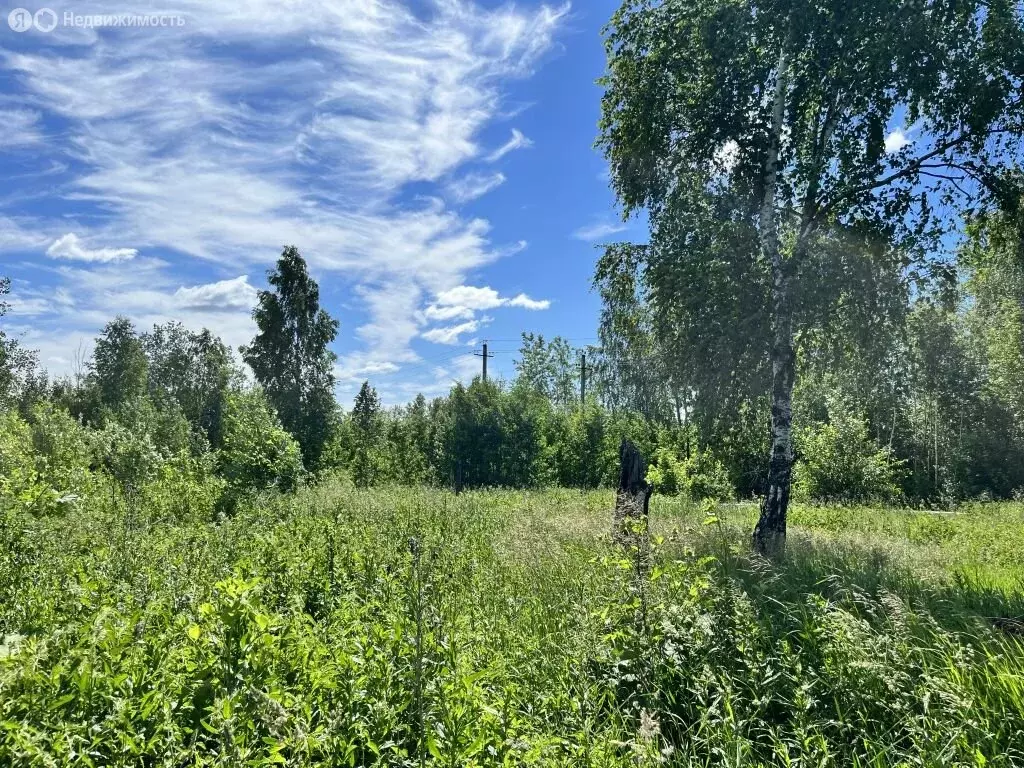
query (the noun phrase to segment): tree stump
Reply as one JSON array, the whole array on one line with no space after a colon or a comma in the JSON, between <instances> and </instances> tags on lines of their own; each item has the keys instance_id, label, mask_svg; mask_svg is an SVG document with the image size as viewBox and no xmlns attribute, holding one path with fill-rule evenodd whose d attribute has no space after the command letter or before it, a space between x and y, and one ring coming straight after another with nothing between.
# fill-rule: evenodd
<instances>
[{"instance_id":1,"label":"tree stump","mask_svg":"<svg viewBox=\"0 0 1024 768\"><path fill-rule=\"evenodd\" d=\"M620 475L613 520L612 533L614 539L619 543L630 548L646 549L643 545L648 540L648 525L649 501L653 490L645 480L647 465L641 453L631 441L624 439L620 447Z\"/></svg>"},{"instance_id":2,"label":"tree stump","mask_svg":"<svg viewBox=\"0 0 1024 768\"><path fill-rule=\"evenodd\" d=\"M464 489L464 480L463 463L461 459L457 459L454 471L454 478L453 476L454 491L455 495L461 494Z\"/></svg>"}]
</instances>

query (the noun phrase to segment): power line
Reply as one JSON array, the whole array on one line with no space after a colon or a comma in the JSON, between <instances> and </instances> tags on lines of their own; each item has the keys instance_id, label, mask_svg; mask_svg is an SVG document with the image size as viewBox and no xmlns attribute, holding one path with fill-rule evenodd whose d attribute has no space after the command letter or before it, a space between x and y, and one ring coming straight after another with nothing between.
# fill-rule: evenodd
<instances>
[{"instance_id":1,"label":"power line","mask_svg":"<svg viewBox=\"0 0 1024 768\"><path fill-rule=\"evenodd\" d=\"M572 342L585 341L599 341L601 337L567 337L555 335L546 338L549 340L559 339ZM520 337L519 338L499 339L488 338L488 342L511 343L520 343L524 340Z\"/></svg>"},{"instance_id":2,"label":"power line","mask_svg":"<svg viewBox=\"0 0 1024 768\"><path fill-rule=\"evenodd\" d=\"M493 358L493 354L489 354L488 347L488 343L484 342L482 346L482 353L474 353L474 355L482 358L482 379L485 383L487 381L488 361L489 358Z\"/></svg>"}]
</instances>

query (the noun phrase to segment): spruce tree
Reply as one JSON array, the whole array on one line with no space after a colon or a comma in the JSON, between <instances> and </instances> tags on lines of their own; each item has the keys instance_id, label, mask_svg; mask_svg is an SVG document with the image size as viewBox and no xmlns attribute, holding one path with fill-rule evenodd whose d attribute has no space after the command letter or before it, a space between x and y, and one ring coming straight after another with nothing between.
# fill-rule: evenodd
<instances>
[{"instance_id":1,"label":"spruce tree","mask_svg":"<svg viewBox=\"0 0 1024 768\"><path fill-rule=\"evenodd\" d=\"M372 484L376 473L377 442L380 436L380 417L381 405L377 392L366 380L356 397L351 415L354 433L353 479L357 486L366 487Z\"/></svg>"}]
</instances>

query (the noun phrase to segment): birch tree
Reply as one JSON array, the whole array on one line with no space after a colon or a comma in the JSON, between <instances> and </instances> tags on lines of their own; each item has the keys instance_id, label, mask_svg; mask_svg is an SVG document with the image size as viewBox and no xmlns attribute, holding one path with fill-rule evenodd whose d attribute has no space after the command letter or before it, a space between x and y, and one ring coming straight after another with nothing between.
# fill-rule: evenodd
<instances>
[{"instance_id":1,"label":"birch tree","mask_svg":"<svg viewBox=\"0 0 1024 768\"><path fill-rule=\"evenodd\" d=\"M815 272L803 269L823 235L839 230L919 254L963 213L985 205L1000 170L1019 148L1021 136L1021 77L1024 72L1024 27L1020 5L1006 0L868 0L852 3L847 0L627 0L605 29L608 59L599 143L610 162L612 184L627 215L646 207L655 241L694 193L737 200L735 218L750 221L769 288L771 396L771 446L766 491L753 541L756 550L771 555L784 549L793 463L792 398L796 372L799 302L810 286L800 284Z\"/></svg>"},{"instance_id":2,"label":"birch tree","mask_svg":"<svg viewBox=\"0 0 1024 768\"><path fill-rule=\"evenodd\" d=\"M273 290L260 290L253 317L259 331L250 345L241 349L242 358L251 368L284 426L300 445L307 469L318 469L321 456L336 424L333 366L337 356L328 348L336 337L339 325L320 305L319 287L309 274L306 262L294 246L286 246L275 269L268 273L268 281Z\"/></svg>"}]
</instances>

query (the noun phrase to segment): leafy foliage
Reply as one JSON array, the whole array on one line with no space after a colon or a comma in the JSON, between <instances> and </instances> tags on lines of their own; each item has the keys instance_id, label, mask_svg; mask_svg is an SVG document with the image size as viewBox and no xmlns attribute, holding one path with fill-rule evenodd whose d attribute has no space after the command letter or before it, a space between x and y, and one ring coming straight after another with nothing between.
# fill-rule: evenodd
<instances>
[{"instance_id":1,"label":"leafy foliage","mask_svg":"<svg viewBox=\"0 0 1024 768\"><path fill-rule=\"evenodd\" d=\"M360 492L322 485L289 497L264 499L219 525L193 520L154 525L127 507L90 506L58 521L0 518L0 636L0 763L16 767L40 764L259 766L272 765L687 766L734 754L743 763L1016 765L1021 759L1024 707L1020 689L1024 647L989 618L1014 615L1020 598L981 582L957 581L958 569L1019 579L1021 566L1007 542L1019 540L1024 522L1018 505L980 507L950 519L896 512L796 507L793 522L817 538L792 545L791 557L771 571L737 552L749 513L714 509L720 524L708 526L706 511L672 499L654 498L652 568L639 575L630 559L603 537L612 494L471 492L457 498L431 491ZM869 544L843 545L829 536L857 531Z\"/></svg>"},{"instance_id":2,"label":"leafy foliage","mask_svg":"<svg viewBox=\"0 0 1024 768\"><path fill-rule=\"evenodd\" d=\"M101 403L109 409L116 410L128 404L133 404L145 393L147 384L148 362L143 344L130 320L120 316L108 324L96 342L91 368Z\"/></svg>"},{"instance_id":3,"label":"leafy foliage","mask_svg":"<svg viewBox=\"0 0 1024 768\"><path fill-rule=\"evenodd\" d=\"M351 416L352 438L352 452L351 467L353 479L357 486L364 487L371 485L382 473L382 459L381 442L384 425L381 416L381 405L376 390L372 388L368 382L364 382L355 400Z\"/></svg>"},{"instance_id":4,"label":"leafy foliage","mask_svg":"<svg viewBox=\"0 0 1024 768\"><path fill-rule=\"evenodd\" d=\"M707 499L722 501L730 499L735 492L722 463L708 452L699 451L686 458L680 459L669 448L659 448L654 454L654 465L648 472L648 480L657 492L672 496L680 494L694 501L702 501Z\"/></svg>"},{"instance_id":5,"label":"leafy foliage","mask_svg":"<svg viewBox=\"0 0 1024 768\"><path fill-rule=\"evenodd\" d=\"M799 457L796 473L796 490L798 498L848 502L892 502L899 499L899 467L888 449L878 447L869 437L866 424L851 413L834 412L830 423L816 423L798 430L795 438Z\"/></svg>"},{"instance_id":6,"label":"leafy foliage","mask_svg":"<svg viewBox=\"0 0 1024 768\"><path fill-rule=\"evenodd\" d=\"M297 443L278 421L267 400L260 390L232 393L225 403L223 430L223 445L217 456L218 473L225 479L226 487L222 502L226 510L232 511L247 495L273 489L289 491L297 487L303 472L301 452Z\"/></svg>"},{"instance_id":7,"label":"leafy foliage","mask_svg":"<svg viewBox=\"0 0 1024 768\"><path fill-rule=\"evenodd\" d=\"M309 275L306 263L293 245L284 249L275 269L268 273L268 281L274 290L259 292L258 304L253 313L259 332L250 345L242 349L242 357L252 370L285 427L300 444L307 469L316 470L335 423L335 410L333 365L337 356L327 348L337 335L338 323L320 306L318 285Z\"/></svg>"},{"instance_id":8,"label":"leafy foliage","mask_svg":"<svg viewBox=\"0 0 1024 768\"><path fill-rule=\"evenodd\" d=\"M770 393L771 443L763 514L754 535L755 546L769 554L784 546L793 461L793 395L801 354L820 346L834 316L847 315L843 342L872 338L873 316L906 304L907 283L928 263L939 235L956 227L958 213L976 213L1005 197L1002 166L1019 151L1024 134L1019 86L1024 69L1024 18L1017 4L949 1L931 4L886 0L857 4L787 0L775 3L625 0L605 30L608 63L599 142L610 164L612 185L627 214L646 210L652 231L649 246L611 246L597 272L603 284L624 253L631 255L654 305L652 326L675 389L695 390L699 412L714 414L718 404ZM899 120L914 126L914 137L889 147L886 135ZM614 334L624 292L605 302L604 325ZM866 332L849 334L851 318Z\"/></svg>"},{"instance_id":9,"label":"leafy foliage","mask_svg":"<svg viewBox=\"0 0 1024 768\"><path fill-rule=\"evenodd\" d=\"M173 399L189 423L202 430L211 444L217 446L221 441L223 409L229 388L238 386L239 373L236 369L229 349L207 329L195 334L180 324L174 322L152 328L152 332L143 335L142 340L148 358L148 386L151 396Z\"/></svg>"}]
</instances>

